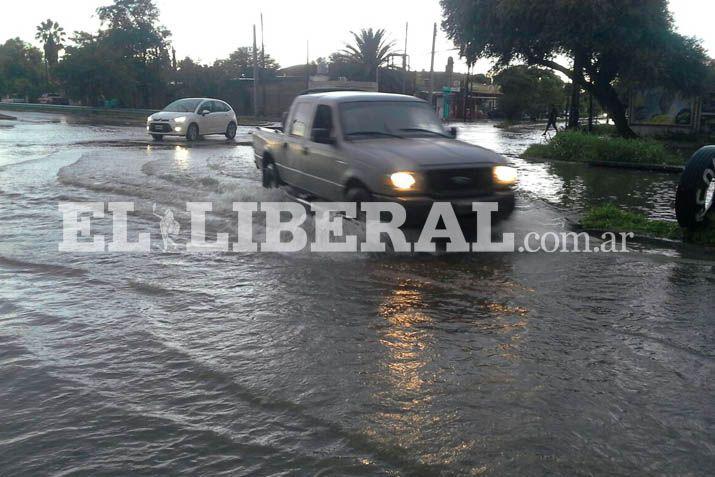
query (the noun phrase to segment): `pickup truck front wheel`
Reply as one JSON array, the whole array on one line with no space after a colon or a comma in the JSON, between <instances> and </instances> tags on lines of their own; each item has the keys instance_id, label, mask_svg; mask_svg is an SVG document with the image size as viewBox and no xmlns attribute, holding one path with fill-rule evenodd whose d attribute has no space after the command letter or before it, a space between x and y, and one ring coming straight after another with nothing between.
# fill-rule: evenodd
<instances>
[{"instance_id":1,"label":"pickup truck front wheel","mask_svg":"<svg viewBox=\"0 0 715 477\"><path fill-rule=\"evenodd\" d=\"M281 183L277 167L273 161L264 161L262 168L262 184L264 188L277 188Z\"/></svg>"},{"instance_id":2,"label":"pickup truck front wheel","mask_svg":"<svg viewBox=\"0 0 715 477\"><path fill-rule=\"evenodd\" d=\"M355 202L359 205L363 202L369 202L373 199L371 194L366 188L359 186L353 186L348 189L345 195L347 202Z\"/></svg>"}]
</instances>

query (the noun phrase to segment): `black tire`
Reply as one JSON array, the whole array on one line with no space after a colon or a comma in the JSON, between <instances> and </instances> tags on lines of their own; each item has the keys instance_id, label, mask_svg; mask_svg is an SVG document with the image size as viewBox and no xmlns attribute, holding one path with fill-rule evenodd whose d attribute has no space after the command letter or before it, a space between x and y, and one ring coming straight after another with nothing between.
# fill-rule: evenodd
<instances>
[{"instance_id":1,"label":"black tire","mask_svg":"<svg viewBox=\"0 0 715 477\"><path fill-rule=\"evenodd\" d=\"M349 186L345 194L345 198L347 202L353 202L357 203L357 219L364 222L366 217L365 213L361 211L361 204L365 202L369 202L373 201L373 197L367 188L361 185L353 185Z\"/></svg>"},{"instance_id":2,"label":"black tire","mask_svg":"<svg viewBox=\"0 0 715 477\"><path fill-rule=\"evenodd\" d=\"M191 124L190 124L187 130L186 137L187 141L191 142L195 141L199 139L199 129L197 124L193 123Z\"/></svg>"},{"instance_id":3,"label":"black tire","mask_svg":"<svg viewBox=\"0 0 715 477\"><path fill-rule=\"evenodd\" d=\"M710 199L715 199L712 195L708 198L708 190L712 194L711 184L715 178L715 145L702 147L689 159L681 176L676 195L675 207L677 220L681 227L688 228L699 228L707 225L706 211L706 202Z\"/></svg>"},{"instance_id":4,"label":"black tire","mask_svg":"<svg viewBox=\"0 0 715 477\"><path fill-rule=\"evenodd\" d=\"M345 197L348 202L356 202L359 204L363 202L371 202L373 199L372 194L365 187L358 185L350 186L346 192Z\"/></svg>"},{"instance_id":5,"label":"black tire","mask_svg":"<svg viewBox=\"0 0 715 477\"><path fill-rule=\"evenodd\" d=\"M280 176L277 167L273 161L269 159L265 159L263 163L262 170L262 184L264 188L278 188L281 184Z\"/></svg>"},{"instance_id":6,"label":"black tire","mask_svg":"<svg viewBox=\"0 0 715 477\"><path fill-rule=\"evenodd\" d=\"M237 129L237 125L232 120L228 125L225 134L226 138L230 140L234 139L236 135Z\"/></svg>"},{"instance_id":7,"label":"black tire","mask_svg":"<svg viewBox=\"0 0 715 477\"><path fill-rule=\"evenodd\" d=\"M154 141L159 142L163 141L163 135L159 134L152 134L151 136Z\"/></svg>"}]
</instances>

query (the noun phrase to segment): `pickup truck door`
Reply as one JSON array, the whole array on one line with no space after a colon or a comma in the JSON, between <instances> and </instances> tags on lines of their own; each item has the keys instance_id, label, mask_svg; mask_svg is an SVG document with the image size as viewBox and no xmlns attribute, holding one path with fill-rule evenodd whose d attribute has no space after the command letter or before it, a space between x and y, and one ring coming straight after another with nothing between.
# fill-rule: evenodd
<instances>
[{"instance_id":1,"label":"pickup truck door","mask_svg":"<svg viewBox=\"0 0 715 477\"><path fill-rule=\"evenodd\" d=\"M278 145L282 148L281 160L277 164L282 179L289 184L300 189L310 192L315 192L310 189L307 177L301 167L304 154L304 149L306 145L306 136L309 132L310 120L314 105L312 103L305 102L295 104L291 115L289 118L286 132L283 137L283 143Z\"/></svg>"},{"instance_id":2,"label":"pickup truck door","mask_svg":"<svg viewBox=\"0 0 715 477\"><path fill-rule=\"evenodd\" d=\"M306 179L309 185L308 189L319 197L326 200L337 201L343 200L343 194L341 180L347 166L346 162L339 157L339 150L336 145L336 130L332 108L327 105L318 105L315 111L312 123L311 133L303 147L300 168L305 174Z\"/></svg>"}]
</instances>

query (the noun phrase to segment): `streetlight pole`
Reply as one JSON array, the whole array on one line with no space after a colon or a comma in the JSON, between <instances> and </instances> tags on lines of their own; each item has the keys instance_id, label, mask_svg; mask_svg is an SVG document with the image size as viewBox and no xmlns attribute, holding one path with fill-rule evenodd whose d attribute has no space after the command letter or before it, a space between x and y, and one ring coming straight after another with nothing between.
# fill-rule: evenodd
<instances>
[{"instance_id":1,"label":"streetlight pole","mask_svg":"<svg viewBox=\"0 0 715 477\"><path fill-rule=\"evenodd\" d=\"M260 16L261 34L261 68L260 72L261 78L261 114L262 116L266 114L266 85L265 76L266 68L265 59L264 32L263 15L261 12Z\"/></svg>"},{"instance_id":2,"label":"streetlight pole","mask_svg":"<svg viewBox=\"0 0 715 477\"><path fill-rule=\"evenodd\" d=\"M407 48L408 28L408 24L406 21L405 32L405 41L403 55L403 71L402 86L402 90L403 94L406 94L407 67Z\"/></svg>"},{"instance_id":3,"label":"streetlight pole","mask_svg":"<svg viewBox=\"0 0 715 477\"><path fill-rule=\"evenodd\" d=\"M437 24L435 21L433 29L432 47L431 54L430 72L429 81L429 102L431 107L433 107L433 101L434 79L434 66L435 48L437 29Z\"/></svg>"},{"instance_id":4,"label":"streetlight pole","mask_svg":"<svg viewBox=\"0 0 715 477\"><path fill-rule=\"evenodd\" d=\"M256 26L254 23L253 28L253 101L253 105L254 117L258 118L258 110L259 112L258 103L258 88L259 84L258 73L257 41L256 40Z\"/></svg>"}]
</instances>

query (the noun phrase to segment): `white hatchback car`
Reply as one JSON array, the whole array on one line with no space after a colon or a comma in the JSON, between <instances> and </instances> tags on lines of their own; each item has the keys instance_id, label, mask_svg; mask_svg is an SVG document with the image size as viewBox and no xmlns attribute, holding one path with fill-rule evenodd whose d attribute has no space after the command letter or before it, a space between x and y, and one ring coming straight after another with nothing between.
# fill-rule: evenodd
<instances>
[{"instance_id":1,"label":"white hatchback car","mask_svg":"<svg viewBox=\"0 0 715 477\"><path fill-rule=\"evenodd\" d=\"M234 139L237 131L237 116L231 107L223 101L210 98L187 98L172 102L161 111L151 115L147 119L147 130L155 141L161 141L164 136L185 136L188 141L195 141L201 136L213 134L223 134L229 139Z\"/></svg>"}]
</instances>

